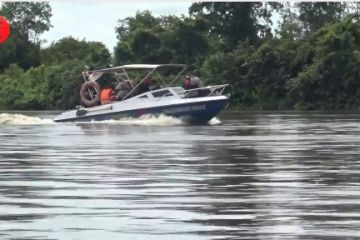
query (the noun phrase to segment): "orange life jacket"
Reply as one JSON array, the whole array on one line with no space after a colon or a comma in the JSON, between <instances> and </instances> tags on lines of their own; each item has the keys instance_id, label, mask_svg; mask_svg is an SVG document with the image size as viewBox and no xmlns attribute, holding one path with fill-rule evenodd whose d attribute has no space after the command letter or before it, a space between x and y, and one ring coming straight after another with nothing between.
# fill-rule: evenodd
<instances>
[{"instance_id":1,"label":"orange life jacket","mask_svg":"<svg viewBox=\"0 0 360 240\"><path fill-rule=\"evenodd\" d=\"M105 104L109 103L113 100L112 95L112 91L114 90L110 88L106 88L101 91L101 95L100 100L101 100L101 104Z\"/></svg>"}]
</instances>

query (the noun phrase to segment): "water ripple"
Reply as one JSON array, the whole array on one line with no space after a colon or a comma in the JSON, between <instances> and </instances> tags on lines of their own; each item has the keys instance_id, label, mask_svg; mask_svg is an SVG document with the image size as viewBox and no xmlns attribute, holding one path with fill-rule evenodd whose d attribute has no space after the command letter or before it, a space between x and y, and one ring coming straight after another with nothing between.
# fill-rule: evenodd
<instances>
[{"instance_id":1,"label":"water ripple","mask_svg":"<svg viewBox=\"0 0 360 240\"><path fill-rule=\"evenodd\" d=\"M211 239L357 239L360 234L360 192L360 164L359 159L360 141L360 116L356 114L318 113L262 113L254 112L227 114L221 117L221 123L207 126L194 126L159 124L130 125L109 123L83 124L46 124L18 125L0 124L0 239Z\"/></svg>"}]
</instances>

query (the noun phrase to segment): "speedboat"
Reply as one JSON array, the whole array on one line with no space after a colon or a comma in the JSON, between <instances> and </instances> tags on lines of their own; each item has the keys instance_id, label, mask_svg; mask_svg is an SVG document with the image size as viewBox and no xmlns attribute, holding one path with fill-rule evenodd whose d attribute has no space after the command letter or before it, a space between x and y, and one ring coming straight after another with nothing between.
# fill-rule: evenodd
<instances>
[{"instance_id":1,"label":"speedboat","mask_svg":"<svg viewBox=\"0 0 360 240\"><path fill-rule=\"evenodd\" d=\"M179 118L183 121L189 123L206 123L220 112L229 103L229 96L223 93L228 84L200 87L202 86L196 86L190 89L175 85L185 73L186 65L182 64L131 64L109 68L81 72L85 82L80 91L81 100L84 106L78 106L72 110L66 111L55 117L54 122L81 122L111 120L116 120L124 118L136 118L146 115L165 115ZM101 86L101 77L109 73L113 75L113 83L107 83L108 86ZM133 80L141 75L136 72L142 72L144 77L139 81Z\"/></svg>"}]
</instances>

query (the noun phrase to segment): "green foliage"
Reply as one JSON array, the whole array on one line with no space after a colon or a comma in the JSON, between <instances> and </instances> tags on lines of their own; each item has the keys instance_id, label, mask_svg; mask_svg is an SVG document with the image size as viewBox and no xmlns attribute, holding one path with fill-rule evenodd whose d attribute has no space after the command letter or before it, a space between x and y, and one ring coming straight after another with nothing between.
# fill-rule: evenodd
<instances>
[{"instance_id":1,"label":"green foliage","mask_svg":"<svg viewBox=\"0 0 360 240\"><path fill-rule=\"evenodd\" d=\"M46 49L40 49L40 44L38 41L38 35L50 28L51 9L49 3L31 2L6 2L1 5L0 14L6 16L11 24L11 34L8 40L4 43L0 45L0 109L62 109L71 108L79 103L79 90L83 81L80 74L85 68L85 66L103 66L111 63L111 57L109 52L103 44L98 42L92 42L80 41L70 37L64 38L52 44Z\"/></svg>"},{"instance_id":2,"label":"green foliage","mask_svg":"<svg viewBox=\"0 0 360 240\"><path fill-rule=\"evenodd\" d=\"M271 9L277 9L279 5L273 4L265 4L258 2L245 2L241 3L235 2L201 2L195 3L190 7L190 14L198 18L201 17L207 21L209 32L215 37L220 37L224 44L232 48L237 45L239 41L249 40L252 44L259 40L259 35L264 36L268 35L270 33L271 15Z\"/></svg>"},{"instance_id":3,"label":"green foliage","mask_svg":"<svg viewBox=\"0 0 360 240\"><path fill-rule=\"evenodd\" d=\"M0 89L0 94L1 96L0 101L0 105L1 109L16 109L16 107L19 103L20 99L24 98L23 97L23 91L20 90L21 85L19 81L15 81L15 80L20 78L23 74L24 73L22 69L18 66L16 64L12 64L4 73L5 74L0 75L0 85L2 86Z\"/></svg>"},{"instance_id":4,"label":"green foliage","mask_svg":"<svg viewBox=\"0 0 360 240\"><path fill-rule=\"evenodd\" d=\"M141 62L156 62L157 58L156 51L160 46L160 40L156 34L148 31L146 30L139 30L134 33L131 40L130 45L130 46L133 52L138 58Z\"/></svg>"},{"instance_id":5,"label":"green foliage","mask_svg":"<svg viewBox=\"0 0 360 240\"><path fill-rule=\"evenodd\" d=\"M135 16L136 17L128 17L124 19L122 19L118 21L118 25L116 28L117 38L120 40L125 40L134 33L137 29L146 30L150 30L154 28L160 24L159 19L156 18L152 16L150 11L146 11L140 12L138 11Z\"/></svg>"},{"instance_id":6,"label":"green foliage","mask_svg":"<svg viewBox=\"0 0 360 240\"><path fill-rule=\"evenodd\" d=\"M174 51L173 59L169 59L174 62L183 62L189 65L193 65L200 58L202 54L206 53L209 47L205 37L201 32L202 27L198 25L200 25L202 21L196 21L189 19L185 19L187 20L180 21L169 28L164 35L163 38L164 45L169 49L173 49Z\"/></svg>"},{"instance_id":7,"label":"green foliage","mask_svg":"<svg viewBox=\"0 0 360 240\"><path fill-rule=\"evenodd\" d=\"M25 110L36 109L64 109L71 108L80 103L79 98L79 91L83 81L81 74L86 65L91 66L100 66L110 63L110 54L103 44L96 42L91 42L79 41L72 38L64 38L53 44L49 47L41 51L42 66L33 67L25 71L18 64L13 64L0 75L0 93L2 97L0 99L0 109L21 109Z\"/></svg>"},{"instance_id":8,"label":"green foliage","mask_svg":"<svg viewBox=\"0 0 360 240\"><path fill-rule=\"evenodd\" d=\"M12 64L4 73L0 75L0 84L3 88L0 88L0 109L6 109L35 110L38 109L63 109L70 108L79 103L79 90L82 83L82 79L78 74L83 70L84 62L77 60L71 60L59 65L48 66L42 65L36 68L32 68L25 72L16 64Z\"/></svg>"},{"instance_id":9,"label":"green foliage","mask_svg":"<svg viewBox=\"0 0 360 240\"><path fill-rule=\"evenodd\" d=\"M114 49L114 64L116 65L129 64L133 62L136 62L136 58L128 42L118 42L117 46Z\"/></svg>"},{"instance_id":10,"label":"green foliage","mask_svg":"<svg viewBox=\"0 0 360 240\"><path fill-rule=\"evenodd\" d=\"M346 7L345 3L339 2L300 2L296 4L299 11L299 19L303 24L305 31L309 32L313 32L319 29L327 24L333 23L341 19L342 15L344 12L344 8Z\"/></svg>"},{"instance_id":11,"label":"green foliage","mask_svg":"<svg viewBox=\"0 0 360 240\"><path fill-rule=\"evenodd\" d=\"M92 64L96 66L100 66L108 64L111 60L110 59L110 53L106 48L104 44L97 42L87 42L84 40L79 41L71 37L65 37L56 42L51 44L48 48L42 50L41 55L42 63L47 65L58 64L62 63L68 60L79 59L83 60L85 63Z\"/></svg>"},{"instance_id":12,"label":"green foliage","mask_svg":"<svg viewBox=\"0 0 360 240\"><path fill-rule=\"evenodd\" d=\"M227 54L221 53L217 53L209 57L205 62L202 69L205 81L212 84L217 83L229 83L231 87L232 102L236 105L257 109L280 109L287 108L286 101L286 82L292 75L296 67L293 60L296 54L294 50L288 50L294 47L289 44L285 46L276 40L270 40L257 47L252 46L247 42L241 44L233 51Z\"/></svg>"},{"instance_id":13,"label":"green foliage","mask_svg":"<svg viewBox=\"0 0 360 240\"><path fill-rule=\"evenodd\" d=\"M293 78L289 80L288 85L289 96L295 108L302 109L343 109L352 108L359 105L360 101L360 83L359 81L360 71L358 67L360 63L359 52L360 54L360 24L358 18L352 16L343 21L323 28L309 37L302 45L299 50L303 52L297 61L304 64L305 67Z\"/></svg>"},{"instance_id":14,"label":"green foliage","mask_svg":"<svg viewBox=\"0 0 360 240\"><path fill-rule=\"evenodd\" d=\"M120 40L114 50L114 61L115 65L129 63L154 63L181 62L190 65L196 64L199 59L205 54L208 49L208 43L205 34L206 30L203 20L186 18L182 19L174 16L169 16L154 18L148 10L143 12L139 12L133 17L129 17L119 21L119 25L116 29L118 39Z\"/></svg>"},{"instance_id":15,"label":"green foliage","mask_svg":"<svg viewBox=\"0 0 360 240\"><path fill-rule=\"evenodd\" d=\"M0 45L0 72L7 68L10 64L15 63L25 69L40 65L40 44L38 40L38 35L48 30L51 26L50 22L51 12L51 8L48 3L34 2L5 2L1 4L0 11L0 16L5 16L9 21L11 25L11 33L9 39L4 43Z\"/></svg>"},{"instance_id":16,"label":"green foliage","mask_svg":"<svg viewBox=\"0 0 360 240\"><path fill-rule=\"evenodd\" d=\"M349 15L345 20L341 20L346 14L348 6L342 5L344 11L340 11L337 4L320 4L322 10L318 17L306 20L314 27L309 28L310 34L300 29L302 19L298 18L293 12L283 6L282 10L283 18L289 20L280 26L280 38L263 38L259 44L253 44L249 41L242 41L233 51L225 52L218 51L208 55L202 66L202 72L205 80L209 83L231 83L232 104L241 108L262 109L346 109L359 107L360 103L360 84L359 80L360 73L357 67L359 63L360 42L359 35L360 24L358 15ZM324 19L328 19L329 23L333 22L333 24L325 24ZM307 10L302 9L305 13L311 15Z\"/></svg>"},{"instance_id":17,"label":"green foliage","mask_svg":"<svg viewBox=\"0 0 360 240\"><path fill-rule=\"evenodd\" d=\"M40 63L40 48L39 44L34 43L24 38L18 33L14 29L10 36L4 43L0 44L0 73L5 69L11 64L14 63L18 64L21 68L25 69L29 69L31 67L38 66Z\"/></svg>"},{"instance_id":18,"label":"green foliage","mask_svg":"<svg viewBox=\"0 0 360 240\"><path fill-rule=\"evenodd\" d=\"M116 32L118 41L112 56L102 43L77 40L71 37L64 38L41 50L37 39L38 34L50 28L51 8L45 3L7 3L2 5L0 13L8 17L15 26L8 41L0 45L0 109L67 109L79 104L79 90L83 81L80 73L85 70L85 66L98 67L106 65L112 61L117 65L133 63L186 63L190 69L200 69L202 77L206 84L230 84L231 104L234 108L253 109L347 109L360 107L360 28L359 15L349 13L358 12L359 3L313 3L207 2L193 3L189 9L190 16L165 16L155 17L148 11L138 12L135 16L119 20ZM270 29L273 11L280 13L280 22L274 32Z\"/></svg>"},{"instance_id":19,"label":"green foliage","mask_svg":"<svg viewBox=\"0 0 360 240\"><path fill-rule=\"evenodd\" d=\"M297 40L303 37L303 32L304 32L298 17L295 11L295 10L290 2L283 4L279 11L282 19L279 23L279 28L274 31L279 35L281 39L288 40Z\"/></svg>"},{"instance_id":20,"label":"green foliage","mask_svg":"<svg viewBox=\"0 0 360 240\"><path fill-rule=\"evenodd\" d=\"M49 30L51 26L50 19L52 15L51 10L49 3L43 2L4 2L1 6L0 15L4 16L10 21L12 29L16 29L23 37L34 42L38 42L38 36L45 31Z\"/></svg>"}]
</instances>

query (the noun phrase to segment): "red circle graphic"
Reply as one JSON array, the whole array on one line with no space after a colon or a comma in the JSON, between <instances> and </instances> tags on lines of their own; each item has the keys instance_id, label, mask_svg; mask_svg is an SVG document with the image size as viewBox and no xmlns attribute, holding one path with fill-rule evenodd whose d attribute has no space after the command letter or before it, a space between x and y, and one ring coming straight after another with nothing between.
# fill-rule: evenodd
<instances>
[{"instance_id":1,"label":"red circle graphic","mask_svg":"<svg viewBox=\"0 0 360 240\"><path fill-rule=\"evenodd\" d=\"M10 34L10 27L8 22L4 17L0 16L0 44L6 41Z\"/></svg>"}]
</instances>

